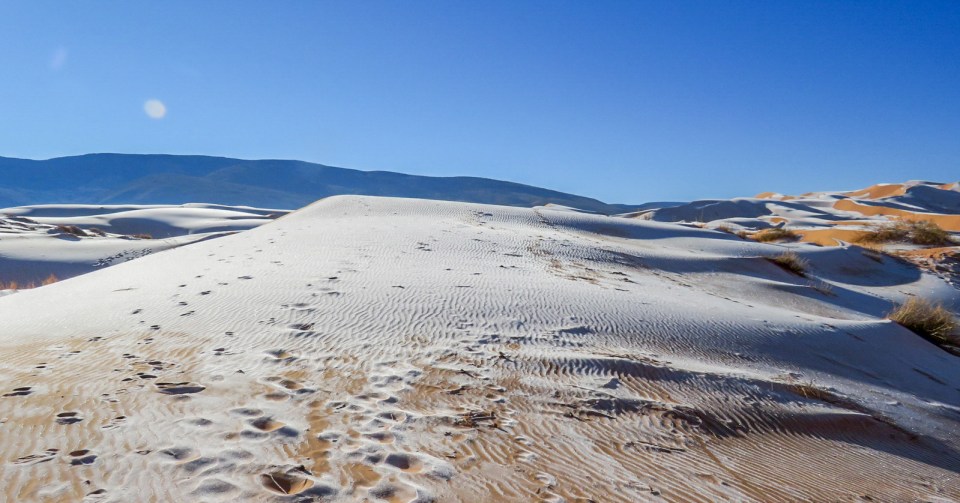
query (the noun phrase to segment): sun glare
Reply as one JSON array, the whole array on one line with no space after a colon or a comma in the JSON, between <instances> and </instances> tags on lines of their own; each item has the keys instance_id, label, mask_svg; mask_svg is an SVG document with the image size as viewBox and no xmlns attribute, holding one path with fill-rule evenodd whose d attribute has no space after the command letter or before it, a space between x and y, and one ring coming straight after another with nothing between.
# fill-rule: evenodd
<instances>
[{"instance_id":1,"label":"sun glare","mask_svg":"<svg viewBox=\"0 0 960 503\"><path fill-rule=\"evenodd\" d=\"M166 106L162 101L155 99L149 99L144 104L144 111L151 119L160 119L164 118L167 112Z\"/></svg>"}]
</instances>

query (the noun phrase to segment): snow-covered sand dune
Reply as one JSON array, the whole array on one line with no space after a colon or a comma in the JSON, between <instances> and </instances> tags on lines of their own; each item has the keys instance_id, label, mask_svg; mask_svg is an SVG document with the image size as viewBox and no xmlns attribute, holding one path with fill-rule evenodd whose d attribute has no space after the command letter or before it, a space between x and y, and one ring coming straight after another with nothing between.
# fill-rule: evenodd
<instances>
[{"instance_id":1,"label":"snow-covered sand dune","mask_svg":"<svg viewBox=\"0 0 960 503\"><path fill-rule=\"evenodd\" d=\"M0 290L14 283L20 285L39 284L48 278L67 278L160 251L252 228L284 215L288 211L204 204L168 205L119 205L113 206L67 204L28 206L0 209Z\"/></svg>"},{"instance_id":2,"label":"snow-covered sand dune","mask_svg":"<svg viewBox=\"0 0 960 503\"><path fill-rule=\"evenodd\" d=\"M338 195L246 232L159 253L0 300L0 474L8 501L310 501L746 501L960 500L960 368L957 358L881 317L894 303L916 294L958 307L958 291L942 280L894 259L853 247L761 244L709 229L543 208L529 209L417 200ZM794 275L764 259L792 248L810 261L808 278Z\"/></svg>"},{"instance_id":3,"label":"snow-covered sand dune","mask_svg":"<svg viewBox=\"0 0 960 503\"><path fill-rule=\"evenodd\" d=\"M666 208L640 212L632 216L663 222L702 222L713 228L725 228L733 230L752 230L786 226L799 233L804 241L830 246L854 241L872 226L879 225L895 220L928 220L951 232L960 232L960 183L945 183L912 181L904 183L875 185L861 190L840 192L817 192L794 196L765 192L751 198L737 198L729 200L701 200Z\"/></svg>"}]
</instances>

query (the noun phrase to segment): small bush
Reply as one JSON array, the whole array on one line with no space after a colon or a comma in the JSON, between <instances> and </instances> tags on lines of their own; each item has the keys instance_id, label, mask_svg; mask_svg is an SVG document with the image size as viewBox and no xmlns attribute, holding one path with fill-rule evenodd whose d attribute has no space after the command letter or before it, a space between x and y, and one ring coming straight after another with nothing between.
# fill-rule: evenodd
<instances>
[{"instance_id":1,"label":"small bush","mask_svg":"<svg viewBox=\"0 0 960 503\"><path fill-rule=\"evenodd\" d=\"M933 222L925 221L916 221L911 223L911 241L916 244L922 245L939 246L946 246L954 244L949 233Z\"/></svg>"},{"instance_id":2,"label":"small bush","mask_svg":"<svg viewBox=\"0 0 960 503\"><path fill-rule=\"evenodd\" d=\"M767 257L768 260L786 270L800 276L805 276L806 271L809 261L799 256L794 251L788 251L778 256L772 257Z\"/></svg>"},{"instance_id":3,"label":"small bush","mask_svg":"<svg viewBox=\"0 0 960 503\"><path fill-rule=\"evenodd\" d=\"M32 282L21 283L17 281L10 281L8 282L0 281L0 290L20 290L36 288L39 286L43 286L51 284L60 280L52 272L48 277L44 279L39 283L31 281Z\"/></svg>"},{"instance_id":4,"label":"small bush","mask_svg":"<svg viewBox=\"0 0 960 503\"><path fill-rule=\"evenodd\" d=\"M933 246L946 246L954 244L949 233L941 228L934 222L925 220L913 221L900 220L889 224L876 226L867 232L858 239L859 242L872 243L908 242L920 245Z\"/></svg>"},{"instance_id":5,"label":"small bush","mask_svg":"<svg viewBox=\"0 0 960 503\"><path fill-rule=\"evenodd\" d=\"M140 239L153 239L152 235L147 233L139 233L141 234L136 234L132 235L133 238Z\"/></svg>"},{"instance_id":6,"label":"small bush","mask_svg":"<svg viewBox=\"0 0 960 503\"><path fill-rule=\"evenodd\" d=\"M958 326L951 312L942 306L920 298L912 298L888 313L887 318L939 345L960 346L960 337L953 333Z\"/></svg>"},{"instance_id":7,"label":"small bush","mask_svg":"<svg viewBox=\"0 0 960 503\"><path fill-rule=\"evenodd\" d=\"M816 291L826 296L835 296L833 289L833 285L824 281L820 280L810 281L808 285Z\"/></svg>"},{"instance_id":8,"label":"small bush","mask_svg":"<svg viewBox=\"0 0 960 503\"><path fill-rule=\"evenodd\" d=\"M881 264L885 263L883 258L884 252L880 249L876 249L872 246L864 246L864 248L860 253L867 258Z\"/></svg>"},{"instance_id":9,"label":"small bush","mask_svg":"<svg viewBox=\"0 0 960 503\"><path fill-rule=\"evenodd\" d=\"M753 234L752 238L759 242L767 242L791 240L796 240L800 238L800 235L790 229L782 228L773 228L764 230Z\"/></svg>"},{"instance_id":10,"label":"small bush","mask_svg":"<svg viewBox=\"0 0 960 503\"><path fill-rule=\"evenodd\" d=\"M60 232L69 234L80 237L84 237L88 235L88 234L78 227L71 225L57 225L56 229Z\"/></svg>"}]
</instances>

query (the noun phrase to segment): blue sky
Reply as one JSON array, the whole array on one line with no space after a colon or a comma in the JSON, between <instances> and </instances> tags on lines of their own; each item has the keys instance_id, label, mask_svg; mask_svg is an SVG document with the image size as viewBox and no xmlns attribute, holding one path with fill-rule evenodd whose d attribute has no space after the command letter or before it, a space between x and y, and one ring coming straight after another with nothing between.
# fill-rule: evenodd
<instances>
[{"instance_id":1,"label":"blue sky","mask_svg":"<svg viewBox=\"0 0 960 503\"><path fill-rule=\"evenodd\" d=\"M0 2L0 156L39 158L94 152L210 154L244 158L300 159L338 166L434 175L473 175L517 181L622 203L749 195L768 190L784 192L854 188L882 181L960 179L960 2L592 1L193 2L53 2L28 0Z\"/></svg>"}]
</instances>

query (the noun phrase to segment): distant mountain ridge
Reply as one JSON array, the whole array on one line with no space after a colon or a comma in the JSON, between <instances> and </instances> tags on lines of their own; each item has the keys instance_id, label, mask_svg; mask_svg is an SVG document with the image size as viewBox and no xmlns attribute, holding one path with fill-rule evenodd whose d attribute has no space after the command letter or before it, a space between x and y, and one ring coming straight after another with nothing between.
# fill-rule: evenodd
<instances>
[{"instance_id":1,"label":"distant mountain ridge","mask_svg":"<svg viewBox=\"0 0 960 503\"><path fill-rule=\"evenodd\" d=\"M552 203L607 214L623 213L647 208L656 204L637 205L609 204L590 198L517 183L476 177L431 177L384 171L363 171L292 160L246 160L206 156L153 154L88 154L44 160L32 160L0 157L0 207L54 203L120 204L180 204L197 202L293 209L301 207L327 196L346 194L422 198L528 207Z\"/></svg>"}]
</instances>

